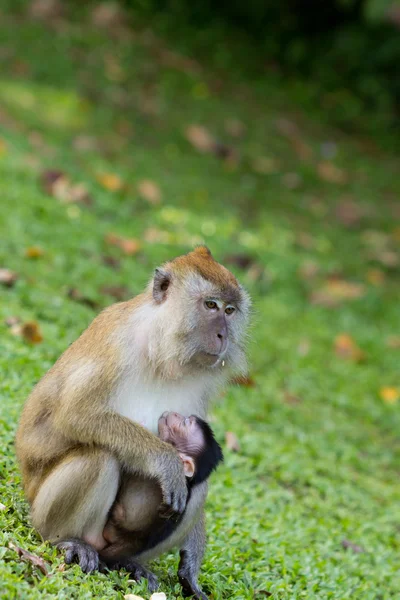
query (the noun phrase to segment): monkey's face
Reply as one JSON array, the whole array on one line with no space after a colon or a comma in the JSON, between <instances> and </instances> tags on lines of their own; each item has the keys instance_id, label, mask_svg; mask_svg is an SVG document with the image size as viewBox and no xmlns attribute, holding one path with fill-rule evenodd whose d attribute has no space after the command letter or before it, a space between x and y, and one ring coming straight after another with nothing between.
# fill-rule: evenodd
<instances>
[{"instance_id":1,"label":"monkey's face","mask_svg":"<svg viewBox=\"0 0 400 600\"><path fill-rule=\"evenodd\" d=\"M245 364L244 349L244 337L249 311L249 298L234 276L224 267L215 261L207 249L198 247L194 252L176 259L157 270L153 282L153 296L163 314L163 331L169 335L163 337L167 345L165 352L173 353L181 365L190 365L195 368L222 368L226 366L234 370L242 370Z\"/></svg>"}]
</instances>

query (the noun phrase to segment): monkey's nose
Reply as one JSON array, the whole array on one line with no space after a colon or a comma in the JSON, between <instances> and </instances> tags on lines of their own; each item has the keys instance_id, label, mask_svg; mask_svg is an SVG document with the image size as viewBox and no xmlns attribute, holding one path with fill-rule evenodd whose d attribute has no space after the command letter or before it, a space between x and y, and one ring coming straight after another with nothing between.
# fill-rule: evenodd
<instances>
[{"instance_id":1,"label":"monkey's nose","mask_svg":"<svg viewBox=\"0 0 400 600\"><path fill-rule=\"evenodd\" d=\"M226 349L227 345L227 338L226 331L222 331L216 334L220 344L219 353L219 354L223 353Z\"/></svg>"}]
</instances>

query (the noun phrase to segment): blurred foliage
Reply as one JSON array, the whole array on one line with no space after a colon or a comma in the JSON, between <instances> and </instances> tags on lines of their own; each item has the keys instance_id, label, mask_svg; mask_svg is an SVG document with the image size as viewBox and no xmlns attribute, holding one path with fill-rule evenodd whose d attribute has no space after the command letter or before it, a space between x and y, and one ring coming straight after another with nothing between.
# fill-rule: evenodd
<instances>
[{"instance_id":1,"label":"blurred foliage","mask_svg":"<svg viewBox=\"0 0 400 600\"><path fill-rule=\"evenodd\" d=\"M317 102L328 121L349 131L360 129L372 133L397 123L400 100L400 76L398 67L400 60L400 32L396 23L398 7L388 0L328 0L322 3L317 0L286 0L282 3L271 0L250 0L246 2L215 3L210 0L139 0L126 0L127 4L138 11L138 6L148 14L160 13L165 31L181 35L183 26L191 30L185 43L197 52L203 49L214 54L221 66L240 68L258 78L275 76L286 81L292 80L297 101L305 107L312 107Z\"/></svg>"}]
</instances>

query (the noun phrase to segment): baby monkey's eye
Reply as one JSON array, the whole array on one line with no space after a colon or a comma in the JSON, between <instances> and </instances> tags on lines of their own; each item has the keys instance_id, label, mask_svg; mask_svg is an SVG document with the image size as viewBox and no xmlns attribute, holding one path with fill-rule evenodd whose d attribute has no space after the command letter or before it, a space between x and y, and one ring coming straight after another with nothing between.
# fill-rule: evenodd
<instances>
[{"instance_id":1,"label":"baby monkey's eye","mask_svg":"<svg viewBox=\"0 0 400 600\"><path fill-rule=\"evenodd\" d=\"M207 300L209 301L205 301L205 304L206 308L211 309L215 309L217 308L217 304L216 302L212 300Z\"/></svg>"},{"instance_id":2,"label":"baby monkey's eye","mask_svg":"<svg viewBox=\"0 0 400 600\"><path fill-rule=\"evenodd\" d=\"M229 315L233 313L235 310L236 309L232 306L227 306L225 310L225 313Z\"/></svg>"}]
</instances>

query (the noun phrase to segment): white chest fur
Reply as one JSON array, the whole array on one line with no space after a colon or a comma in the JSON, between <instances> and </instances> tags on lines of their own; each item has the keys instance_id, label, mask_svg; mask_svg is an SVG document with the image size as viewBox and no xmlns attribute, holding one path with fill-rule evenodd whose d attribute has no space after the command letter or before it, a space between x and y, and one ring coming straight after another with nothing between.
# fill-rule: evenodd
<instances>
[{"instance_id":1,"label":"white chest fur","mask_svg":"<svg viewBox=\"0 0 400 600\"><path fill-rule=\"evenodd\" d=\"M112 404L115 411L139 423L154 433L157 433L158 419L164 411L175 411L186 416L193 414L205 418L207 410L207 387L204 382L204 378L191 378L185 381L155 382L149 383L138 380L137 376L128 377L116 389Z\"/></svg>"}]
</instances>

